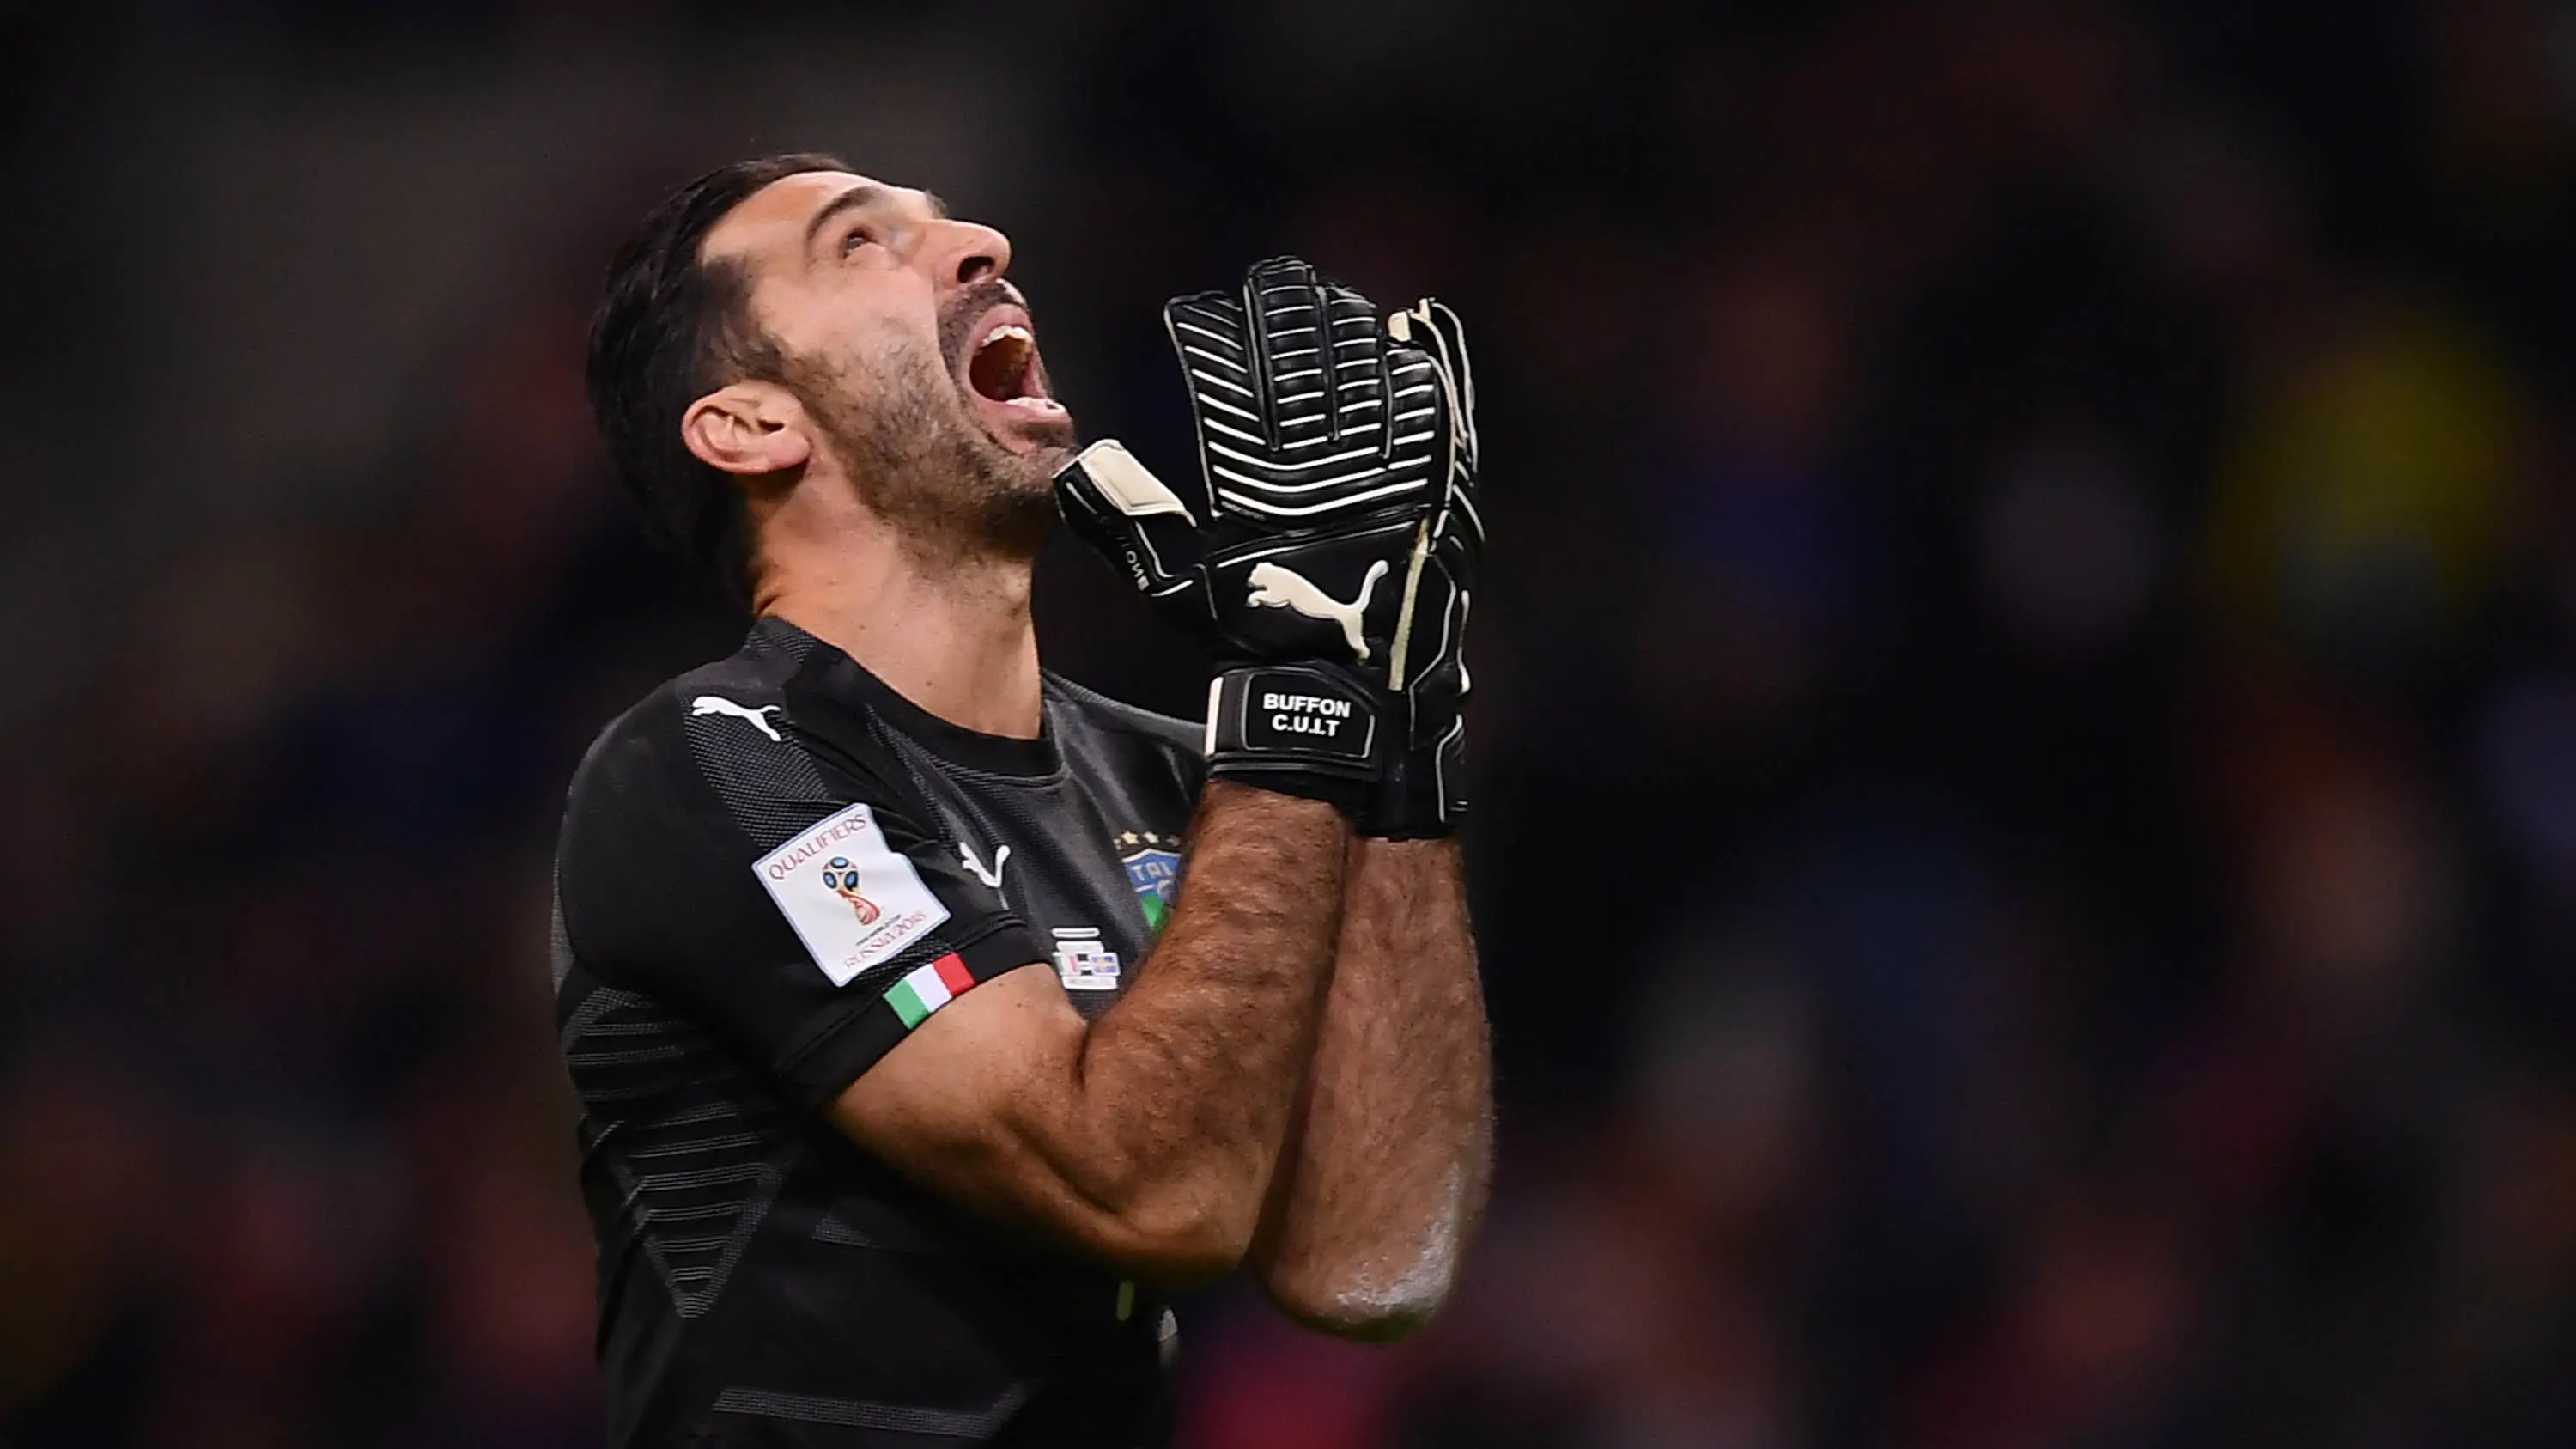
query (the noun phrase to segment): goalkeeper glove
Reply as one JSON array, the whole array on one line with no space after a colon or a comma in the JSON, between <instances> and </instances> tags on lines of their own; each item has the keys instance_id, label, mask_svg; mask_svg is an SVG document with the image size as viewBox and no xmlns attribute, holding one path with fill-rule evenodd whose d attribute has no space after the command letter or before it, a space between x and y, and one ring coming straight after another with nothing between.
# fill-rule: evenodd
<instances>
[{"instance_id":1,"label":"goalkeeper glove","mask_svg":"<svg viewBox=\"0 0 2576 1449\"><path fill-rule=\"evenodd\" d=\"M1431 300L1384 318L1366 299L1291 258L1254 266L1238 293L1204 293L1168 302L1164 317L1189 386L1202 466L1194 485L1166 486L1113 439L1094 443L1057 474L1058 501L1070 525L1120 567L1166 619L1199 638L1221 662L1210 692L1209 774L1337 803L1372 834L1399 837L1447 835L1462 812L1463 631L1483 534L1477 510L1473 387L1456 314Z\"/></svg>"}]
</instances>

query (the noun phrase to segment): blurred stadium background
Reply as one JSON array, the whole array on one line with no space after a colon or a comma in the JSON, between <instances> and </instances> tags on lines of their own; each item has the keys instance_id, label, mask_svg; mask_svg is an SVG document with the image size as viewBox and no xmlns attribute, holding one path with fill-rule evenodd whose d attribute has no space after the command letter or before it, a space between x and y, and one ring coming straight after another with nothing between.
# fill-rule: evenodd
<instances>
[{"instance_id":1,"label":"blurred stadium background","mask_svg":"<svg viewBox=\"0 0 2576 1449\"><path fill-rule=\"evenodd\" d=\"M2576 5L2539 0L1543 4L1421 0L755 7L567 0L0 5L0 256L0 1445L573 1447L597 1443L588 1255L546 1005L543 893L561 786L596 727L664 675L731 648L739 621L637 539L595 448L577 380L580 337L608 247L659 191L723 158L823 145L1011 231L1056 377L1090 431L1184 457L1158 301L1294 248L1387 301L1433 288L1459 302L1478 339L1496 546L1478 618L1476 889L1499 1044L1505 1156L1490 1220L1446 1318L1391 1352L1302 1338L1220 1291L1184 1322L1187 1448L2576 1444ZM1197 664L1069 548L1043 573L1042 632L1059 669L1142 702L1189 710Z\"/></svg>"}]
</instances>

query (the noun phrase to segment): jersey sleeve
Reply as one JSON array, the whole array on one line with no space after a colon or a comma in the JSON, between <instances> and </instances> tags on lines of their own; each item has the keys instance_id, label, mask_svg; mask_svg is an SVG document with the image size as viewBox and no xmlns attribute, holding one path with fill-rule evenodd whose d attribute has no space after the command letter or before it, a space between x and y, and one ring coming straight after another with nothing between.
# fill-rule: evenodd
<instances>
[{"instance_id":1,"label":"jersey sleeve","mask_svg":"<svg viewBox=\"0 0 2576 1449\"><path fill-rule=\"evenodd\" d=\"M940 839L927 804L886 774L825 773L787 737L771 742L733 718L711 721L741 732L742 740L694 728L666 698L643 706L605 734L575 776L559 848L556 875L566 941L577 959L608 985L647 993L709 1022L808 1110L830 1102L925 1019L978 983L1046 957L1029 928Z\"/></svg>"}]
</instances>

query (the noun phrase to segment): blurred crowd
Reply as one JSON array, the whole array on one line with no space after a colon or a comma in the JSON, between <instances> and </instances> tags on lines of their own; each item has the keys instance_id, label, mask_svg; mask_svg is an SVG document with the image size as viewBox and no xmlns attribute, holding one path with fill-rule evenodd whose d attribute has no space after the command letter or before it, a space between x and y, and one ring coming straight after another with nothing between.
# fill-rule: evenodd
<instances>
[{"instance_id":1,"label":"blurred crowd","mask_svg":"<svg viewBox=\"0 0 2576 1449\"><path fill-rule=\"evenodd\" d=\"M598 1442L589 1261L543 963L549 851L564 782L593 732L662 677L731 649L743 621L635 532L591 435L577 369L606 251L660 190L731 156L821 145L1011 231L1053 373L1087 430L1178 461L1187 432L1155 305L1292 249L1386 302L1438 290L1475 339L1494 543L1476 618L1474 887L1499 1060L1501 1171L1482 1234L1445 1316L1393 1350L1304 1337L1228 1288L1183 1313L1185 1449L2576 1444L2576 280L2576 5L2550 0L1899 0L1862 4L1329 0L753 10L499 0L273 1L12 17L6 175L62 205L16 238L0 365L11 671L0 720L0 1446L587 1446ZM1041 637L1056 668L1138 702L1189 713L1201 667L1089 559L1061 545L1041 572Z\"/></svg>"}]
</instances>

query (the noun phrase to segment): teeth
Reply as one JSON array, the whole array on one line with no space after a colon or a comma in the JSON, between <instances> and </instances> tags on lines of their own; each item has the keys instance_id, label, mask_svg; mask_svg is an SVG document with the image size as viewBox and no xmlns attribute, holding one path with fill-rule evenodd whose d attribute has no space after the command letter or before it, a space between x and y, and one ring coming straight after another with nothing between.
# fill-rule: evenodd
<instances>
[{"instance_id":1,"label":"teeth","mask_svg":"<svg viewBox=\"0 0 2576 1449\"><path fill-rule=\"evenodd\" d=\"M979 347L987 347L1005 339L1014 339L1025 343L1033 341L1032 334L1025 328L1012 324L1007 324L995 329L987 335Z\"/></svg>"}]
</instances>

